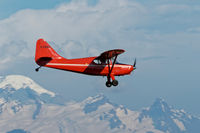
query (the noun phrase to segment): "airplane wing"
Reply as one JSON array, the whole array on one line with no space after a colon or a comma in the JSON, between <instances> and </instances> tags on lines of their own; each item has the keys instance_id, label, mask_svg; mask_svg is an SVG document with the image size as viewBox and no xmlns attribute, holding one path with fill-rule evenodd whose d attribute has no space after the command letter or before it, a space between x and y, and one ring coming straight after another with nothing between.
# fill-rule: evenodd
<instances>
[{"instance_id":1,"label":"airplane wing","mask_svg":"<svg viewBox=\"0 0 200 133\"><path fill-rule=\"evenodd\" d=\"M115 50L111 50L103 52L101 55L96 58L97 59L98 59L102 62L104 62L108 59L110 59L119 55L120 54L124 53L126 51L122 49L113 49Z\"/></svg>"}]
</instances>

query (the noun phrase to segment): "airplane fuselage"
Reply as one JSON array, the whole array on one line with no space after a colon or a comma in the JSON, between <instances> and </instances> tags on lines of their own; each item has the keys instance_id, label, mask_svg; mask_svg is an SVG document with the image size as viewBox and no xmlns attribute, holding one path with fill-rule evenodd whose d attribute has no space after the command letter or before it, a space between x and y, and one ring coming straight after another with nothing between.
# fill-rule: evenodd
<instances>
[{"instance_id":1,"label":"airplane fuselage","mask_svg":"<svg viewBox=\"0 0 200 133\"><path fill-rule=\"evenodd\" d=\"M59 58L52 59L47 62L48 61L44 60L37 61L37 64L41 66L58 69L68 71L80 73L90 75L103 76L107 76L109 73L109 69L110 69L108 64L104 63L98 64L93 61L97 58L96 57L92 57L73 59L66 59L62 57L61 59L61 57ZM114 66L111 74L116 76L120 76L130 74L133 70L134 69L132 65L122 64L115 64Z\"/></svg>"}]
</instances>

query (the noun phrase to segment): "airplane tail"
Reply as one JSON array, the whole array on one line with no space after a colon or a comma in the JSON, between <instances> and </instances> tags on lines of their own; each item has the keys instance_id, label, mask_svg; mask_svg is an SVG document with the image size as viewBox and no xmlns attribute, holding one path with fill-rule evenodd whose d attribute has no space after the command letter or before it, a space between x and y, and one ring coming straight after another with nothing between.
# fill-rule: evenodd
<instances>
[{"instance_id":1,"label":"airplane tail","mask_svg":"<svg viewBox=\"0 0 200 133\"><path fill-rule=\"evenodd\" d=\"M58 54L56 52L45 40L41 39L39 39L36 44L35 60L35 61L38 65L43 66L50 61L54 59L61 59L62 57Z\"/></svg>"}]
</instances>

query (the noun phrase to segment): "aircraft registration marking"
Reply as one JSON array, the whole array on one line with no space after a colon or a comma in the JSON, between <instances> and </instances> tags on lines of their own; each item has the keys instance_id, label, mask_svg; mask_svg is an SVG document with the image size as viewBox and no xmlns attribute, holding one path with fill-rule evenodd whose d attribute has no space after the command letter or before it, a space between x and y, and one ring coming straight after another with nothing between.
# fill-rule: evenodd
<instances>
[{"instance_id":1,"label":"aircraft registration marking","mask_svg":"<svg viewBox=\"0 0 200 133\"><path fill-rule=\"evenodd\" d=\"M40 48L50 48L50 46L40 46Z\"/></svg>"}]
</instances>

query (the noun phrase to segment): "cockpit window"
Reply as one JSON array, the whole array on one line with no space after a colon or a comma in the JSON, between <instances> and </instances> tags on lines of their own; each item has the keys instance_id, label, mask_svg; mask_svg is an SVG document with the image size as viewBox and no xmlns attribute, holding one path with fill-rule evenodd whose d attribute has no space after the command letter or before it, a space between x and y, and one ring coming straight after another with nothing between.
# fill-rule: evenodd
<instances>
[{"instance_id":1,"label":"cockpit window","mask_svg":"<svg viewBox=\"0 0 200 133\"><path fill-rule=\"evenodd\" d=\"M120 64L117 60L116 63L116 64Z\"/></svg>"},{"instance_id":2,"label":"cockpit window","mask_svg":"<svg viewBox=\"0 0 200 133\"><path fill-rule=\"evenodd\" d=\"M97 64L101 64L101 61L96 59L92 61Z\"/></svg>"},{"instance_id":3,"label":"cockpit window","mask_svg":"<svg viewBox=\"0 0 200 133\"><path fill-rule=\"evenodd\" d=\"M111 58L112 63L113 63L115 58L113 58L115 57ZM116 59L115 65L116 64L120 64Z\"/></svg>"},{"instance_id":4,"label":"cockpit window","mask_svg":"<svg viewBox=\"0 0 200 133\"><path fill-rule=\"evenodd\" d=\"M94 63L99 64L107 64L107 60L104 61L106 62L103 62L97 59L93 60ZM115 64L116 63L117 64L121 64L116 60ZM112 63L114 62L114 58L111 59Z\"/></svg>"}]
</instances>

